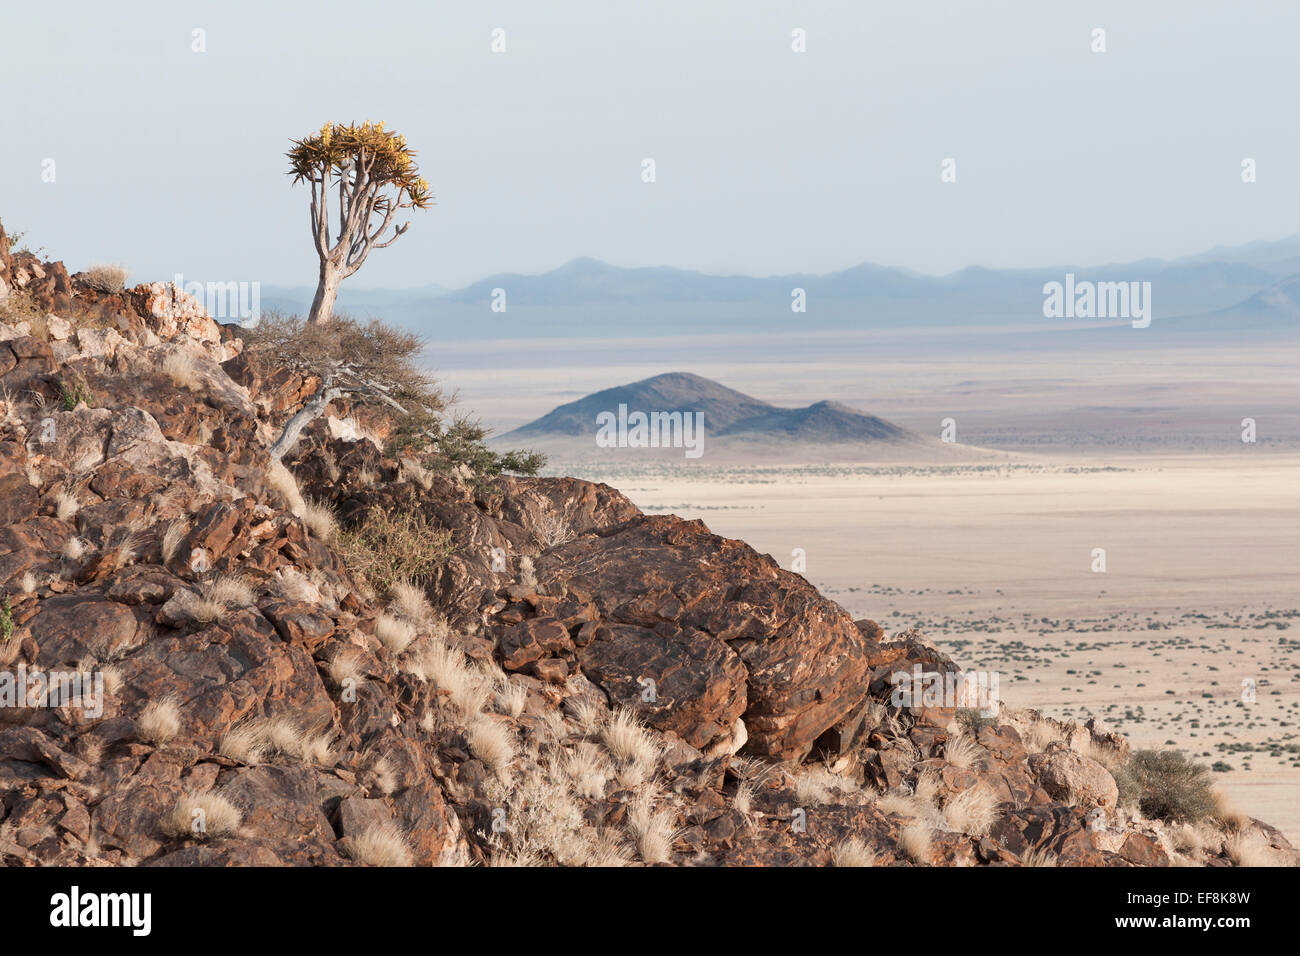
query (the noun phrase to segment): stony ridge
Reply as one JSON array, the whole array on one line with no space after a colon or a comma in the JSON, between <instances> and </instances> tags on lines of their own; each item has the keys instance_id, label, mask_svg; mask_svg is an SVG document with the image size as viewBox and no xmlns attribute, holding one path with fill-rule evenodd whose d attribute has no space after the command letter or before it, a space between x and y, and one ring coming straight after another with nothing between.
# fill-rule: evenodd
<instances>
[{"instance_id":1,"label":"stony ridge","mask_svg":"<svg viewBox=\"0 0 1300 956\"><path fill-rule=\"evenodd\" d=\"M891 705L889 674L914 666L948 672L957 666L911 631L889 637L872 621L855 621L801 577L695 521L642 514L616 489L568 478L477 478L383 455L383 411L338 398L286 458L288 482L266 453L281 425L316 389L312 379L250 363L236 328L220 327L191 299L170 310L165 286L98 294L58 264L10 252L0 227L0 299L20 295L37 308L34 319L0 324L0 579L13 632L0 646L3 670L72 668L105 677L104 712L92 714L84 698L56 708L0 706L0 857L9 865L678 864L1079 865L1233 864L1248 846L1278 861L1296 860L1284 837L1265 824L1223 811L1205 831L1121 810L1109 764L1127 757L1127 741L1103 729L1005 709L998 720L967 720L953 708ZM338 535L309 505L328 502L344 535L382 508L451 533L452 552L421 587L378 596L346 564Z\"/></svg>"}]
</instances>

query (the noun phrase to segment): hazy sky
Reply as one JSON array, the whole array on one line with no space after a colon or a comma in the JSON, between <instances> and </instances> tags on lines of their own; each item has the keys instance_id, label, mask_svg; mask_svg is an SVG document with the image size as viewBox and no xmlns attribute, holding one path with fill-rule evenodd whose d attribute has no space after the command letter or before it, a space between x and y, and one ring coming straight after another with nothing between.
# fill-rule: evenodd
<instances>
[{"instance_id":1,"label":"hazy sky","mask_svg":"<svg viewBox=\"0 0 1300 956\"><path fill-rule=\"evenodd\" d=\"M307 192L284 176L287 142L331 120L383 119L416 147L438 202L393 247L376 252L350 285L462 284L496 271L540 272L582 254L624 265L659 265L756 274L831 270L866 261L941 273L968 265L1025 266L1167 257L1300 231L1299 5L1291 0L1092 2L770 2L735 0L300 3L73 0L56 4L7 4L0 16L0 80L6 95L0 170L0 219L78 269L93 261L123 261L138 279L171 277L314 285L316 263L308 229ZM1244 157L1258 161L1258 183L1240 181ZM940 182L940 163L954 157L958 182ZM791 51L793 29L806 30L807 53ZM505 30L506 53L491 52L492 29ZM640 179L645 157L656 161L657 182ZM1097 27L1105 29L1107 53L1090 51ZM205 30L206 53L191 52L195 28ZM55 160L56 182L41 182L45 159Z\"/></svg>"}]
</instances>

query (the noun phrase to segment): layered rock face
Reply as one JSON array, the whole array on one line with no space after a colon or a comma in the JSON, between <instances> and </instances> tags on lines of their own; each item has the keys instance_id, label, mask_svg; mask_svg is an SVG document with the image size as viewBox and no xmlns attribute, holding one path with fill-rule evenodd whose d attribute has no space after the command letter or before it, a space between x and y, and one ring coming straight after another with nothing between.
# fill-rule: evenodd
<instances>
[{"instance_id":1,"label":"layered rock face","mask_svg":"<svg viewBox=\"0 0 1300 956\"><path fill-rule=\"evenodd\" d=\"M890 637L870 621L855 621L798 575L698 522L643 514L614 488L567 478L482 478L385 456L383 412L339 398L287 455L288 483L266 452L284 423L316 389L315 380L247 360L236 328L217 326L198 304L153 285L110 295L93 292L59 265L9 253L0 230L0 296L37 311L0 321L0 589L0 670L28 696L0 693L0 854L8 864L284 865L529 863L874 864L1129 865L1236 861L1233 839L1284 861L1295 854L1276 830L1238 816L1190 854L1176 839L1180 827L1122 811L1109 766L1126 758L1127 743L1101 728L1057 723L1029 712L982 719L933 701L896 702L893 673L955 671L955 664L912 632ZM417 587L377 594L345 561L342 540L379 508L451 534L449 554ZM89 685L53 701L17 682L19 671L86 675ZM341 531L312 516L311 503L328 503Z\"/></svg>"}]
</instances>

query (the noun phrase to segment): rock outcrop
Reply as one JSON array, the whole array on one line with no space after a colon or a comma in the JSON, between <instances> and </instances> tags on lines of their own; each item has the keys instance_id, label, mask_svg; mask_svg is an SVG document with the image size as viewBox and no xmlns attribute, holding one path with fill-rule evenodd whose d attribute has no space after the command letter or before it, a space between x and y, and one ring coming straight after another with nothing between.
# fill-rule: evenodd
<instances>
[{"instance_id":1,"label":"rock outcrop","mask_svg":"<svg viewBox=\"0 0 1300 956\"><path fill-rule=\"evenodd\" d=\"M957 665L912 631L890 637L871 621L856 621L802 578L697 521L643 514L614 488L568 478L485 477L386 456L384 410L338 398L285 459L288 482L267 453L280 428L317 388L316 380L249 360L236 328L218 326L197 304L156 283L112 295L92 291L58 264L11 252L0 231L0 587L5 595L0 625L0 763L0 854L8 864L304 865L622 862L805 865L845 862L854 839L880 864L1020 865L1045 858L1076 865L1165 865L1176 857L1175 826L1125 811L1103 758L1125 759L1128 743L1099 727L1056 723L1030 712L983 718L951 706L895 702L891 674L914 669L951 674ZM414 587L378 593L348 563L346 542L378 510L416 518L452 542L444 560ZM1288 861L1295 853L1277 831L1245 818L1222 824ZM87 678L57 700L15 680L36 671ZM1192 862L1231 862L1227 836L1204 844Z\"/></svg>"}]
</instances>

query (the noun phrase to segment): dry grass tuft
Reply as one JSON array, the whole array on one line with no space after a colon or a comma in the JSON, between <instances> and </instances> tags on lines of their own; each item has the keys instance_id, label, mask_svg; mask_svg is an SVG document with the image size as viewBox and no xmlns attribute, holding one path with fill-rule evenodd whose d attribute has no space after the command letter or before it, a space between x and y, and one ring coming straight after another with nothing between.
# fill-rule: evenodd
<instances>
[{"instance_id":1,"label":"dry grass tuft","mask_svg":"<svg viewBox=\"0 0 1300 956\"><path fill-rule=\"evenodd\" d=\"M331 541L337 532L337 521L333 507L327 502L311 499L305 499L299 515L300 519L306 528L316 537L322 541Z\"/></svg>"},{"instance_id":2,"label":"dry grass tuft","mask_svg":"<svg viewBox=\"0 0 1300 956\"><path fill-rule=\"evenodd\" d=\"M76 536L71 536L65 542L62 548L61 552L63 559L69 562L75 562L79 561L84 557L88 550L88 544L83 538Z\"/></svg>"},{"instance_id":3,"label":"dry grass tuft","mask_svg":"<svg viewBox=\"0 0 1300 956\"><path fill-rule=\"evenodd\" d=\"M409 622L400 618L392 616L385 612L380 614L375 621L374 634L392 654L400 654L414 641L417 635L416 628Z\"/></svg>"},{"instance_id":4,"label":"dry grass tuft","mask_svg":"<svg viewBox=\"0 0 1300 956\"><path fill-rule=\"evenodd\" d=\"M627 817L628 827L634 838L637 849L643 861L650 864L667 863L671 861L671 848L676 837L675 814L666 809L654 810L649 796L641 795L633 801L628 810Z\"/></svg>"},{"instance_id":5,"label":"dry grass tuft","mask_svg":"<svg viewBox=\"0 0 1300 956\"><path fill-rule=\"evenodd\" d=\"M473 753L488 768L501 777L507 776L511 764L515 758L515 745L512 733L505 724L486 716L479 716L470 722L466 731L466 738Z\"/></svg>"},{"instance_id":6,"label":"dry grass tuft","mask_svg":"<svg viewBox=\"0 0 1300 956\"><path fill-rule=\"evenodd\" d=\"M566 756L564 766L575 793L585 798L599 800L605 797L609 775L609 767L598 747L592 743L584 741L580 743Z\"/></svg>"},{"instance_id":7,"label":"dry grass tuft","mask_svg":"<svg viewBox=\"0 0 1300 956\"><path fill-rule=\"evenodd\" d=\"M172 836L185 837L201 840L218 838L234 834L242 821L242 813L226 796L216 791L186 793L163 821L164 830Z\"/></svg>"},{"instance_id":8,"label":"dry grass tuft","mask_svg":"<svg viewBox=\"0 0 1300 956\"><path fill-rule=\"evenodd\" d=\"M431 623L435 615L423 590L407 581L395 582L389 592L391 603L391 609L417 624Z\"/></svg>"},{"instance_id":9,"label":"dry grass tuft","mask_svg":"<svg viewBox=\"0 0 1300 956\"><path fill-rule=\"evenodd\" d=\"M932 770L927 770L918 776L913 788L913 795L920 804L926 807L937 807L937 797L942 783L937 773Z\"/></svg>"},{"instance_id":10,"label":"dry grass tuft","mask_svg":"<svg viewBox=\"0 0 1300 956\"><path fill-rule=\"evenodd\" d=\"M129 271L125 266L118 264L93 264L81 275L81 282L90 288L105 294L114 294L123 291Z\"/></svg>"},{"instance_id":11,"label":"dry grass tuft","mask_svg":"<svg viewBox=\"0 0 1300 956\"><path fill-rule=\"evenodd\" d=\"M174 737L179 733L181 725L179 703L174 697L169 696L148 703L135 722L139 738L158 747Z\"/></svg>"},{"instance_id":12,"label":"dry grass tuft","mask_svg":"<svg viewBox=\"0 0 1300 956\"><path fill-rule=\"evenodd\" d=\"M218 745L218 753L245 765L254 766L262 762L268 749L263 729L254 722L243 722L233 727L222 736Z\"/></svg>"},{"instance_id":13,"label":"dry grass tuft","mask_svg":"<svg viewBox=\"0 0 1300 956\"><path fill-rule=\"evenodd\" d=\"M949 737L945 745L943 756L945 761L954 766L963 769L969 769L982 755L982 750L970 737L963 734L958 734Z\"/></svg>"},{"instance_id":14,"label":"dry grass tuft","mask_svg":"<svg viewBox=\"0 0 1300 956\"><path fill-rule=\"evenodd\" d=\"M168 377L176 387L197 391L201 383L194 356L188 352L177 350L168 353L163 359L160 366L162 373Z\"/></svg>"},{"instance_id":15,"label":"dry grass tuft","mask_svg":"<svg viewBox=\"0 0 1300 956\"><path fill-rule=\"evenodd\" d=\"M925 815L926 809L912 794L895 790L891 790L877 797L874 804L881 813L888 814L896 814L903 817L912 818L920 817Z\"/></svg>"},{"instance_id":16,"label":"dry grass tuft","mask_svg":"<svg viewBox=\"0 0 1300 956\"><path fill-rule=\"evenodd\" d=\"M55 500L55 514L59 521L68 522L76 515L80 508L80 503L74 493L64 490L57 494Z\"/></svg>"},{"instance_id":17,"label":"dry grass tuft","mask_svg":"<svg viewBox=\"0 0 1300 956\"><path fill-rule=\"evenodd\" d=\"M527 704L527 689L521 684L507 680L500 685L500 689L496 693L495 702L499 711L515 719L521 716Z\"/></svg>"},{"instance_id":18,"label":"dry grass tuft","mask_svg":"<svg viewBox=\"0 0 1300 956\"><path fill-rule=\"evenodd\" d=\"M931 829L928 824L917 821L905 825L900 832L898 843L899 848L907 858L918 864L924 864L930 862L932 844Z\"/></svg>"},{"instance_id":19,"label":"dry grass tuft","mask_svg":"<svg viewBox=\"0 0 1300 956\"><path fill-rule=\"evenodd\" d=\"M187 530L182 522L174 521L168 526L163 535L160 544L161 554L165 563L171 563L176 557L187 534Z\"/></svg>"},{"instance_id":20,"label":"dry grass tuft","mask_svg":"<svg viewBox=\"0 0 1300 956\"><path fill-rule=\"evenodd\" d=\"M236 574L223 574L215 576L200 584L199 589L200 598L195 607L195 617L201 624L208 624L217 620L227 610L233 607L248 607L254 603L255 594L252 588L243 577Z\"/></svg>"},{"instance_id":21,"label":"dry grass tuft","mask_svg":"<svg viewBox=\"0 0 1300 956\"><path fill-rule=\"evenodd\" d=\"M269 464L266 470L266 482L269 487L282 495L288 502L292 513L299 517L307 506L300 492L296 479L290 470L279 459L273 459Z\"/></svg>"},{"instance_id":22,"label":"dry grass tuft","mask_svg":"<svg viewBox=\"0 0 1300 956\"><path fill-rule=\"evenodd\" d=\"M384 867L411 867L414 861L406 836L396 825L390 822L370 824L359 834L344 841L345 848L353 860L362 865Z\"/></svg>"},{"instance_id":23,"label":"dry grass tuft","mask_svg":"<svg viewBox=\"0 0 1300 956\"><path fill-rule=\"evenodd\" d=\"M1271 847L1266 839L1258 830L1248 830L1231 834L1225 839L1223 847L1225 853L1234 865L1241 867L1273 867L1285 865L1280 855Z\"/></svg>"},{"instance_id":24,"label":"dry grass tuft","mask_svg":"<svg viewBox=\"0 0 1300 956\"><path fill-rule=\"evenodd\" d=\"M856 782L836 774L823 766L816 766L795 779L795 788L798 799L803 806L816 806L834 802L837 793L847 794L857 792L860 788Z\"/></svg>"},{"instance_id":25,"label":"dry grass tuft","mask_svg":"<svg viewBox=\"0 0 1300 956\"><path fill-rule=\"evenodd\" d=\"M652 777L657 766L661 753L659 745L641 725L630 710L620 708L612 716L603 729L602 738L608 750L617 763L617 774L621 783L630 787L636 787Z\"/></svg>"},{"instance_id":26,"label":"dry grass tuft","mask_svg":"<svg viewBox=\"0 0 1300 956\"><path fill-rule=\"evenodd\" d=\"M991 791L982 786L977 785L966 790L949 799L943 809L944 818L952 829L976 838L984 837L998 818L996 797Z\"/></svg>"},{"instance_id":27,"label":"dry grass tuft","mask_svg":"<svg viewBox=\"0 0 1300 956\"><path fill-rule=\"evenodd\" d=\"M882 854L869 846L858 837L848 837L831 850L831 862L834 867L874 867L878 865Z\"/></svg>"},{"instance_id":28,"label":"dry grass tuft","mask_svg":"<svg viewBox=\"0 0 1300 956\"><path fill-rule=\"evenodd\" d=\"M258 764L273 754L280 754L313 765L330 766L335 760L330 748L331 738L328 733L317 733L306 731L290 717L280 716L271 718L250 718L236 725L221 738L217 751L230 758L251 765Z\"/></svg>"},{"instance_id":29,"label":"dry grass tuft","mask_svg":"<svg viewBox=\"0 0 1300 956\"><path fill-rule=\"evenodd\" d=\"M1053 868L1057 866L1057 855L1044 849L1031 848L1021 855L1022 866L1029 867L1042 867Z\"/></svg>"}]
</instances>

